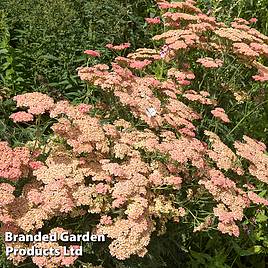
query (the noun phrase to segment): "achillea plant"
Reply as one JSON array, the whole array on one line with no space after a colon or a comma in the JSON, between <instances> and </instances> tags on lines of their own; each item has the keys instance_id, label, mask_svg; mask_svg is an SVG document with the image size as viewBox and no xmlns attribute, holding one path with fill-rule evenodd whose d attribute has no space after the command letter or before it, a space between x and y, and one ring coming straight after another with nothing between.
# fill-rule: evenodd
<instances>
[{"instance_id":1,"label":"achillea plant","mask_svg":"<svg viewBox=\"0 0 268 268\"><path fill-rule=\"evenodd\" d=\"M54 102L50 97L37 93L28 93L16 96L17 106L28 108L27 121L36 116L48 115L56 121L51 128L51 140L44 146L38 145L42 151L43 161L29 144L22 148L10 148L7 143L1 141L0 176L7 181L0 185L4 198L0 203L2 231L11 230L15 232L36 232L47 222L56 217L82 217L90 213L96 215L95 232L111 239L109 247L111 255L120 260L124 260L134 255L145 256L153 232L164 233L160 227L169 222L179 223L190 216L192 195L213 199L213 208L207 206L207 216L198 227L193 228L193 232L212 229L215 225L221 233L237 237L240 233L240 224L251 204L267 206L268 200L258 194L258 188L268 186L268 158L265 144L245 135L243 143L237 139L232 145L224 143L225 138L221 132L213 131L208 122L214 122L228 131L231 119L214 92L197 86L201 71L214 71L225 66L225 59L221 54L234 57L246 67L254 68L258 74L253 80L266 82L268 73L267 68L261 62L261 58L267 56L268 38L249 26L245 20L237 19L229 27L204 14L194 4L194 0L180 2L158 1L166 30L152 39L162 42L157 49L139 49L125 57L117 57L110 67L104 64L78 68L78 73L81 79L97 87L103 96L103 101L92 106L83 104L75 106L67 101ZM11 182L28 177L19 195L13 195L15 188ZM52 261L33 257L33 262L42 267ZM125 113L120 114L107 99L109 95ZM96 114L96 107L108 107L101 117ZM129 46L123 44L118 46L108 45L109 49L120 50ZM57 265L71 264L76 259L60 260ZM17 113L10 116L15 122L24 121L18 119Z\"/></svg>"}]
</instances>

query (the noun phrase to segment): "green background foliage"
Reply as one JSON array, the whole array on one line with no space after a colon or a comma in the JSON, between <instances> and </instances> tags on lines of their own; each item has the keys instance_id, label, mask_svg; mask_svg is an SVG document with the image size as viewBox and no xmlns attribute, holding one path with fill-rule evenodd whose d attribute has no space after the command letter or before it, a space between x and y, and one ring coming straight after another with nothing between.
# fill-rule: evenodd
<instances>
[{"instance_id":1,"label":"green background foliage","mask_svg":"<svg viewBox=\"0 0 268 268\"><path fill-rule=\"evenodd\" d=\"M76 68L85 62L86 56L82 54L85 49L95 49L100 50L104 55L102 60L107 61L113 56L107 52L103 47L108 43L114 43L116 44L129 41L132 45L132 49L146 45L149 42L148 33L145 28L144 17L148 16L150 7L153 5L153 1L145 1L141 0L133 2L131 1L114 1L104 0L98 1L42 0L38 1L32 0L3 0L0 4L0 8L2 10L2 17L1 28L10 35L9 39L7 43L12 49L10 57L16 58L15 72L19 72L21 82L17 83L13 80L16 91L29 91L37 89L50 92L53 90L59 95L79 90L80 86L79 82L76 76ZM19 71L23 68L23 72Z\"/></svg>"}]
</instances>

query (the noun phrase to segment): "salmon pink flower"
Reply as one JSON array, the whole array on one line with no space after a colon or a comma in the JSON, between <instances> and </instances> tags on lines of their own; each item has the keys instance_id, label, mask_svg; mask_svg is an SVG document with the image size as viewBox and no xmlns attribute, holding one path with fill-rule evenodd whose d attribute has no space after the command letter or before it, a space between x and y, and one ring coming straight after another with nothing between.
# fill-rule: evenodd
<instances>
[{"instance_id":1,"label":"salmon pink flower","mask_svg":"<svg viewBox=\"0 0 268 268\"><path fill-rule=\"evenodd\" d=\"M161 22L159 17L155 17L157 18L145 18L145 21L149 24L160 24Z\"/></svg>"},{"instance_id":2,"label":"salmon pink flower","mask_svg":"<svg viewBox=\"0 0 268 268\"><path fill-rule=\"evenodd\" d=\"M251 23L256 23L258 21L257 18L252 18L248 21Z\"/></svg>"},{"instance_id":3,"label":"salmon pink flower","mask_svg":"<svg viewBox=\"0 0 268 268\"><path fill-rule=\"evenodd\" d=\"M93 57L100 57L100 53L98 51L92 50L85 50L84 53L85 54L89 55Z\"/></svg>"},{"instance_id":4,"label":"salmon pink flower","mask_svg":"<svg viewBox=\"0 0 268 268\"><path fill-rule=\"evenodd\" d=\"M21 112L18 112L11 114L9 118L13 120L15 122L26 122L33 121L33 115L29 113L23 111L19 111Z\"/></svg>"},{"instance_id":5,"label":"salmon pink flower","mask_svg":"<svg viewBox=\"0 0 268 268\"><path fill-rule=\"evenodd\" d=\"M116 45L108 44L107 43L106 48L113 50L120 51L130 47L131 46L130 43L122 43L124 44Z\"/></svg>"},{"instance_id":6,"label":"salmon pink flower","mask_svg":"<svg viewBox=\"0 0 268 268\"><path fill-rule=\"evenodd\" d=\"M222 108L216 108L210 112L216 117L222 120L223 122L227 123L231 122L230 121L228 117L225 113L224 109Z\"/></svg>"},{"instance_id":7,"label":"salmon pink flower","mask_svg":"<svg viewBox=\"0 0 268 268\"><path fill-rule=\"evenodd\" d=\"M40 161L31 161L30 163L29 161L29 166L34 170L38 169L44 166L44 164Z\"/></svg>"}]
</instances>

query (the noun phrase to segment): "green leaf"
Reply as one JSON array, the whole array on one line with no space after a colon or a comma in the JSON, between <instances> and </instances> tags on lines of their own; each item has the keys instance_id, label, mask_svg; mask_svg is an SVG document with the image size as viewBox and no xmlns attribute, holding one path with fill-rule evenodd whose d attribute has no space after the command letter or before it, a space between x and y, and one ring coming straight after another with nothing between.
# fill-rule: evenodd
<instances>
[{"instance_id":1,"label":"green leaf","mask_svg":"<svg viewBox=\"0 0 268 268\"><path fill-rule=\"evenodd\" d=\"M204 266L211 257L208 254L196 252L191 250L190 252L193 258L197 260L200 264L204 264Z\"/></svg>"},{"instance_id":2,"label":"green leaf","mask_svg":"<svg viewBox=\"0 0 268 268\"><path fill-rule=\"evenodd\" d=\"M49 54L45 55L43 55L38 58L51 60L59 61L59 58Z\"/></svg>"},{"instance_id":3,"label":"green leaf","mask_svg":"<svg viewBox=\"0 0 268 268\"><path fill-rule=\"evenodd\" d=\"M268 217L264 214L258 214L256 217L256 221L259 222L266 222L268 219Z\"/></svg>"},{"instance_id":4,"label":"green leaf","mask_svg":"<svg viewBox=\"0 0 268 268\"><path fill-rule=\"evenodd\" d=\"M257 245L252 247L248 249L242 249L237 243L233 242L232 243L233 245L235 250L239 256L248 256L256 254L258 254L262 253L264 249L263 248L262 246Z\"/></svg>"},{"instance_id":5,"label":"green leaf","mask_svg":"<svg viewBox=\"0 0 268 268\"><path fill-rule=\"evenodd\" d=\"M0 54L8 54L8 50L6 49L0 49Z\"/></svg>"}]
</instances>

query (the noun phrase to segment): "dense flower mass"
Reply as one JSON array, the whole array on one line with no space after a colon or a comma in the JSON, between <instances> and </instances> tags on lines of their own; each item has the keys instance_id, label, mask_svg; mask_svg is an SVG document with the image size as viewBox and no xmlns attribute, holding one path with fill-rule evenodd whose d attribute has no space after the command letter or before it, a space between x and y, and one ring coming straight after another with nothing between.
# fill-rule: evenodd
<instances>
[{"instance_id":1,"label":"dense flower mass","mask_svg":"<svg viewBox=\"0 0 268 268\"><path fill-rule=\"evenodd\" d=\"M13 149L9 147L7 142L0 142L0 154L1 152L0 161L0 177L14 181L18 180L21 177L26 176L28 172L28 168L27 167L30 160L30 152L28 148L22 147L18 147Z\"/></svg>"},{"instance_id":2,"label":"dense flower mass","mask_svg":"<svg viewBox=\"0 0 268 268\"><path fill-rule=\"evenodd\" d=\"M16 123L32 121L34 115L51 119L49 138L44 146L38 138L22 147L13 148L5 141L0 141L0 177L6 180L0 183L0 210L1 232L12 229L15 233L26 232L35 233L56 218L85 217L89 228L94 225L94 232L106 235L110 240L109 249L111 255L122 261L134 255L145 256L153 233L164 234L166 222L178 223L186 218L187 226L190 222L189 207L200 197L200 203L209 199L212 206L207 208L205 221L191 229L195 232L217 227L221 233L239 237L240 225L248 208L253 205L259 206L268 204L267 196L258 196L258 183L268 184L268 158L265 144L247 136L243 136L244 142L235 139L233 145L223 134L232 122L231 110L227 115L222 107L222 99L217 99L218 88L213 91L204 87L205 71L214 75L226 65L225 58L220 56L223 52L230 54L246 66L250 63L260 74L252 78L266 82L267 68L257 60L267 54L268 37L249 27L251 22L236 18L230 27L203 13L192 0L179 2L157 1L159 7L162 11L165 31L152 38L160 44L153 49L140 48L124 57L118 55L110 65L102 64L77 68L80 79L97 88L101 98L89 104L74 105L67 100L55 101L49 96L36 92L14 96L18 108L28 108L27 112L19 111L9 117ZM39 267L58 267L72 265L77 257L55 258L35 256L31 260ZM130 47L129 42L119 45L106 44L107 49L120 51ZM57 242L53 245L46 243L37 244L42 248L61 247ZM99 58L99 52L87 50L83 53ZM17 264L25 260L12 256L12 261ZM148 23L158 23L158 19L148 19Z\"/></svg>"}]
</instances>

